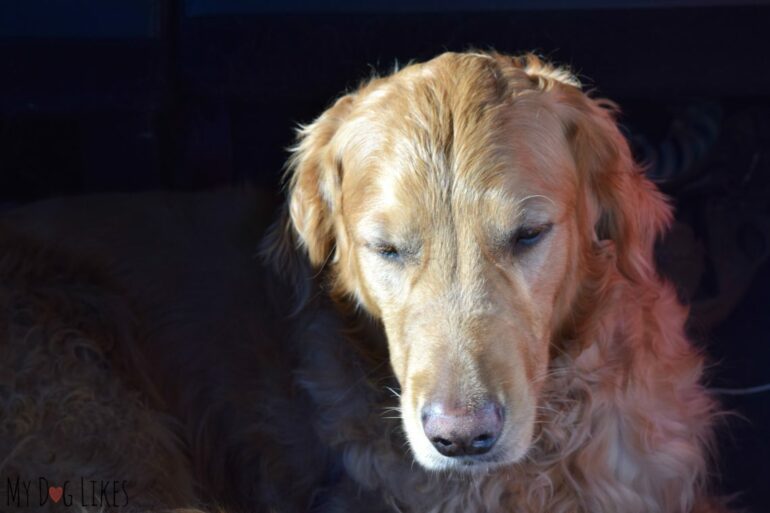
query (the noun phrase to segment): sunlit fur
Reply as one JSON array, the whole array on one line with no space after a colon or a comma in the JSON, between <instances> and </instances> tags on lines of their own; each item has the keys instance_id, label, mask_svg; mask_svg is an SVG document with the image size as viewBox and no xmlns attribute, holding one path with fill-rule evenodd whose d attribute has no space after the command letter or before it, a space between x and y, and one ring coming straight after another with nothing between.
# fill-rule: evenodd
<instances>
[{"instance_id":1,"label":"sunlit fur","mask_svg":"<svg viewBox=\"0 0 770 513\"><path fill-rule=\"evenodd\" d=\"M413 64L389 76L373 79L339 100L316 121L302 129L290 163L289 201L290 227L300 247L339 305L354 305L383 323L391 365L400 386L400 409L411 452L421 467L405 467L387 445L353 445L346 451L346 469L356 481L378 489L403 510L446 512L479 511L629 513L712 511L704 486L715 405L700 384L704 359L685 337L686 308L679 304L673 289L654 272L653 243L671 220L670 206L632 160L627 143L616 126L613 104L586 96L574 75L531 56L512 57L491 53L448 53L422 64ZM421 430L420 408L435 396L470 407L486 396L498 398L507 409L503 436L483 461L460 464L435 452ZM510 238L519 226L553 225L532 248L516 248ZM396 260L379 254L383 243L399 249ZM280 256L295 250L276 243L271 251Z\"/></svg>"}]
</instances>

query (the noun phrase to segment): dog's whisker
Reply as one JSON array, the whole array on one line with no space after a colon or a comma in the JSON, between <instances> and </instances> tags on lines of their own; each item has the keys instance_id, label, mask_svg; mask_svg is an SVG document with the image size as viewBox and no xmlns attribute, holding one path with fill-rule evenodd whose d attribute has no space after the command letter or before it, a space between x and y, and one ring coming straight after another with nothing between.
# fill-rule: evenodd
<instances>
[{"instance_id":1,"label":"dog's whisker","mask_svg":"<svg viewBox=\"0 0 770 513\"><path fill-rule=\"evenodd\" d=\"M401 396L401 395L398 391L393 388L389 386L386 386L385 388L392 393L395 397L400 398Z\"/></svg>"}]
</instances>

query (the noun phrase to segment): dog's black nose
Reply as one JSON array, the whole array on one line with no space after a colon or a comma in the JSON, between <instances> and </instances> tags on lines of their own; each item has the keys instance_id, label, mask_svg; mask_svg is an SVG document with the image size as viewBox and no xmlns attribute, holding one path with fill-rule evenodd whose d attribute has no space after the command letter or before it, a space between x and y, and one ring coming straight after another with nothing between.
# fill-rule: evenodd
<instances>
[{"instance_id":1,"label":"dog's black nose","mask_svg":"<svg viewBox=\"0 0 770 513\"><path fill-rule=\"evenodd\" d=\"M480 407L471 409L453 409L439 402L429 403L422 409L422 421L425 434L439 453L448 457L480 455L486 453L493 447L500 435L503 425L503 410L500 404L495 401L488 401Z\"/></svg>"}]
</instances>

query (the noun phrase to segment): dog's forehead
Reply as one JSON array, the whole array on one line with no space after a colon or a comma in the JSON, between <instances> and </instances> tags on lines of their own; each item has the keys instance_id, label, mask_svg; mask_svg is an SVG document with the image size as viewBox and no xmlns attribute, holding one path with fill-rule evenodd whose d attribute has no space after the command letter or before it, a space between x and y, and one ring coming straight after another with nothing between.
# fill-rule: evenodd
<instances>
[{"instance_id":1,"label":"dog's forehead","mask_svg":"<svg viewBox=\"0 0 770 513\"><path fill-rule=\"evenodd\" d=\"M525 197L546 196L552 201L563 203L568 199L562 197L574 190L574 165L563 129L546 96L540 93L515 99L500 96L498 91L474 91L463 82L449 81L437 74L430 74L408 84L389 88L387 83L377 90L373 100L363 99L357 115L346 126L347 150L342 155L344 172L343 189L347 204L360 212L395 211L413 218L427 215L440 208L452 208L472 212L486 209L503 216ZM479 88L492 87L486 80L476 81Z\"/></svg>"}]
</instances>

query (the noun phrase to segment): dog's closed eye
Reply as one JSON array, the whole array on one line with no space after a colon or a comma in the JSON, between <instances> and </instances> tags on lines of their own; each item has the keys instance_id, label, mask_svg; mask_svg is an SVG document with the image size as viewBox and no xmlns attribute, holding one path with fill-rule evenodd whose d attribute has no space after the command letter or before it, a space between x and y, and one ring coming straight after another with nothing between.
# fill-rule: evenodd
<instances>
[{"instance_id":1,"label":"dog's closed eye","mask_svg":"<svg viewBox=\"0 0 770 513\"><path fill-rule=\"evenodd\" d=\"M402 255L398 248L395 245L386 243L377 243L373 247L377 254L385 259L390 260L401 260Z\"/></svg>"},{"instance_id":2,"label":"dog's closed eye","mask_svg":"<svg viewBox=\"0 0 770 513\"><path fill-rule=\"evenodd\" d=\"M510 238L510 246L514 254L519 253L535 245L545 237L552 227L552 223L546 223L532 226L525 225L518 228Z\"/></svg>"},{"instance_id":3,"label":"dog's closed eye","mask_svg":"<svg viewBox=\"0 0 770 513\"><path fill-rule=\"evenodd\" d=\"M402 264L407 260L414 256L416 252L412 249L406 246L383 240L375 240L365 243L365 246L376 255L387 262Z\"/></svg>"}]
</instances>

